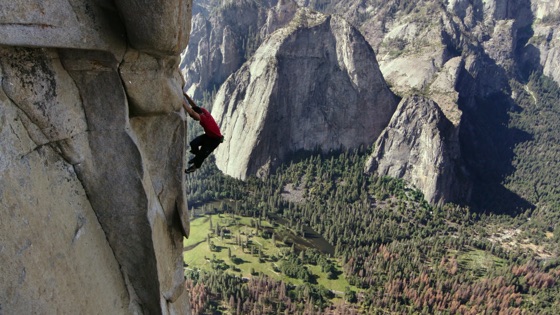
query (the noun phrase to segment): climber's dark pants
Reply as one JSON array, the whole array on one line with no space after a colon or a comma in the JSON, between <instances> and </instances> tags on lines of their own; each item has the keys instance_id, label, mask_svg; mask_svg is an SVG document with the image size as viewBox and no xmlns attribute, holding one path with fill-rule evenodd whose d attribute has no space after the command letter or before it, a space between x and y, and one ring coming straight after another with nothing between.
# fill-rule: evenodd
<instances>
[{"instance_id":1,"label":"climber's dark pants","mask_svg":"<svg viewBox=\"0 0 560 315\"><path fill-rule=\"evenodd\" d=\"M190 162L194 164L196 168L200 168L203 162L218 146L223 140L223 138L214 138L210 137L205 134L202 134L190 142L190 146L191 148L190 152L196 155Z\"/></svg>"}]
</instances>

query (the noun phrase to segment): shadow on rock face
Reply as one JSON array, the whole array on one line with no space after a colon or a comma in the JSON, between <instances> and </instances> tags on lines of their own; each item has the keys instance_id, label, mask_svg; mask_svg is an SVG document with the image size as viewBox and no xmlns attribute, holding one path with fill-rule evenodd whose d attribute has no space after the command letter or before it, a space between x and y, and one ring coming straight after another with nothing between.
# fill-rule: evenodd
<instances>
[{"instance_id":1,"label":"shadow on rock face","mask_svg":"<svg viewBox=\"0 0 560 315\"><path fill-rule=\"evenodd\" d=\"M505 94L495 94L484 99L477 99L475 108L463 108L463 121L460 136L464 159L474 181L471 203L474 209L499 213L515 214L535 207L525 199L504 187L503 183L507 176L512 174L515 170L512 163L514 159L514 149L516 144L533 139L531 135L521 130L508 127L509 111L514 110L521 110L513 107L513 101Z\"/></svg>"}]
</instances>

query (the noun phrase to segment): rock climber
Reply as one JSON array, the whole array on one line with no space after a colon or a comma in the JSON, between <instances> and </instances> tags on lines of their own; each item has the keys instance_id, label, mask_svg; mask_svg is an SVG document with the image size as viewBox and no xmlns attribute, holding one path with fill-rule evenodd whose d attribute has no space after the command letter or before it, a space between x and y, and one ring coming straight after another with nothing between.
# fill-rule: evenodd
<instances>
[{"instance_id":1,"label":"rock climber","mask_svg":"<svg viewBox=\"0 0 560 315\"><path fill-rule=\"evenodd\" d=\"M220 131L219 127L209 112L205 109L197 105L187 94L183 92L184 96L183 101L183 106L190 117L199 122L205 133L198 136L190 142L190 152L196 156L189 161L189 164L193 164L184 172L190 173L201 167L204 160L223 142L224 138Z\"/></svg>"}]
</instances>

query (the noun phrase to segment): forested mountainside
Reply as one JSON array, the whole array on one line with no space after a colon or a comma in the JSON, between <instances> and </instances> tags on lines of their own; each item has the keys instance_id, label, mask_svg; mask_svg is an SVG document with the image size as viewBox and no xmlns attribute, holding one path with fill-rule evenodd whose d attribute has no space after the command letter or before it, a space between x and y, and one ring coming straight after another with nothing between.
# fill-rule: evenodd
<instances>
[{"instance_id":1,"label":"forested mountainside","mask_svg":"<svg viewBox=\"0 0 560 315\"><path fill-rule=\"evenodd\" d=\"M524 101L524 96L535 83L528 78L533 74L533 80L543 74L558 84L560 80L559 58L560 44L560 1L495 1L479 2L457 1L421 1L413 3L402 1L361 1L348 5L347 1L297 1L301 4L323 11L344 16L360 29L375 50L381 70L394 91L400 94L415 93L419 90L437 103L449 119L460 125L459 132L464 163L475 182L471 204L507 211L520 206L526 208L539 202L533 197L512 188L511 181L515 177L520 185L545 177L547 172L555 172L555 167L541 165L539 175L520 179L518 159L532 147L539 147L548 152L543 154L550 157L559 155L555 142L539 143L534 136L535 129L527 130L529 120L536 126L541 124L539 116L548 117L531 109L536 103L554 100L556 90L554 82L543 83L547 86L544 99L533 99L533 104ZM555 189L553 184L533 185L535 191L544 190L542 194L557 200L543 204L544 208L559 208L558 199L547 192ZM441 76L452 78L451 84L441 86ZM466 63L457 67L450 62L457 60ZM526 128L519 128L519 119L523 120Z\"/></svg>"},{"instance_id":2,"label":"forested mountainside","mask_svg":"<svg viewBox=\"0 0 560 315\"><path fill-rule=\"evenodd\" d=\"M279 169L265 180L252 178L245 182L225 176L210 163L188 179L188 192L194 207L192 214L193 233L198 236L186 243L185 255L187 284L195 314L448 314L556 314L560 309L560 270L558 229L551 231L539 220L527 220L529 213L514 217L507 215L477 214L464 207L449 204L436 208L425 201L421 192L411 188L403 181L387 177L365 176L361 166L369 154L363 150L325 155L308 153Z\"/></svg>"}]
</instances>

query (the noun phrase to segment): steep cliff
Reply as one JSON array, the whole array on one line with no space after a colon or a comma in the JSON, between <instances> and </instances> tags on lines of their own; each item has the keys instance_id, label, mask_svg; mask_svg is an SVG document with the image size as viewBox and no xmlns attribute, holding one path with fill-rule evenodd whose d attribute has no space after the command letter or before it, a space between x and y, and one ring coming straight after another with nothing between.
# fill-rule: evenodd
<instances>
[{"instance_id":1,"label":"steep cliff","mask_svg":"<svg viewBox=\"0 0 560 315\"><path fill-rule=\"evenodd\" d=\"M355 148L361 145L367 145L379 135L388 122L396 106L397 99L388 88L378 68L373 51L358 31L341 18L314 13L306 9L300 9L289 25L276 31L259 47L254 56L223 84L216 97L212 113L222 128L226 140L216 151L217 166L225 173L235 177L244 178L251 174L265 175L294 152L319 148L325 152L342 148Z\"/></svg>"},{"instance_id":2,"label":"steep cliff","mask_svg":"<svg viewBox=\"0 0 560 315\"><path fill-rule=\"evenodd\" d=\"M413 185L422 189L426 199L433 204L466 200L470 199L471 184L468 175L463 168L458 133L459 129L448 120L434 101L418 96L413 96L401 100L389 124L378 138L375 144L375 150L368 160L365 167L366 172L376 171L379 175L405 179Z\"/></svg>"},{"instance_id":3,"label":"steep cliff","mask_svg":"<svg viewBox=\"0 0 560 315\"><path fill-rule=\"evenodd\" d=\"M218 7L208 1L201 1L196 4L193 13L193 28L189 45L182 56L181 68L186 81L185 88L187 92L197 98L201 97L204 92L216 89L226 80L228 76L237 71L268 35L290 22L298 8L292 0L245 1L247 0L227 3Z\"/></svg>"},{"instance_id":4,"label":"steep cliff","mask_svg":"<svg viewBox=\"0 0 560 315\"><path fill-rule=\"evenodd\" d=\"M532 1L532 9L535 20L531 30L533 33L523 51L523 62L531 69L537 69L541 68L543 73L551 78L560 84L560 0L554 0L548 1L540 0Z\"/></svg>"},{"instance_id":5,"label":"steep cliff","mask_svg":"<svg viewBox=\"0 0 560 315\"><path fill-rule=\"evenodd\" d=\"M116 8L111 1L1 1L0 6L0 271L0 313L13 314L59 313L70 314L189 313L188 298L183 292L182 240L188 233L187 209L183 173L186 130L184 121L177 112L181 106L181 81L177 69L180 53L188 41L191 1L183 0L149 5L143 1L118 1Z\"/></svg>"}]
</instances>

